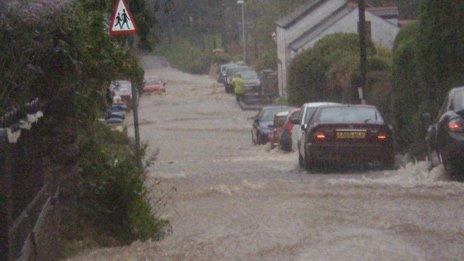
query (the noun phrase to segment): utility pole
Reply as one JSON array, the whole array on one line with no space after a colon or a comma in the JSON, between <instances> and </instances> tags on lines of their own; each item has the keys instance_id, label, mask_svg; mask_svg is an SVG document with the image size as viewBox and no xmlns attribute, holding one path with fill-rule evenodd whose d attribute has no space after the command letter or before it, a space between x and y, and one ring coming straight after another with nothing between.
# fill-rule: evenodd
<instances>
[{"instance_id":1,"label":"utility pole","mask_svg":"<svg viewBox=\"0 0 464 261\"><path fill-rule=\"evenodd\" d=\"M219 10L221 23L220 27L221 33L221 43L223 48L227 53L227 42L226 37L227 39L226 30L227 32L226 24L226 20L225 22L226 16L225 4L224 0L217 0L219 1L218 6L219 4Z\"/></svg>"},{"instance_id":2,"label":"utility pole","mask_svg":"<svg viewBox=\"0 0 464 261\"><path fill-rule=\"evenodd\" d=\"M358 87L358 93L361 104L366 104L366 101L364 97L364 90L366 86L367 79L366 74L367 76L367 62L366 39L366 31L365 8L365 0L358 0L359 19L358 26L359 39L360 49L360 73L361 73L359 86Z\"/></svg>"},{"instance_id":3,"label":"utility pole","mask_svg":"<svg viewBox=\"0 0 464 261\"><path fill-rule=\"evenodd\" d=\"M245 28L245 4L244 0L238 0L236 4L240 4L242 9L242 29L243 47L243 57L245 64L247 61L247 44Z\"/></svg>"}]
</instances>

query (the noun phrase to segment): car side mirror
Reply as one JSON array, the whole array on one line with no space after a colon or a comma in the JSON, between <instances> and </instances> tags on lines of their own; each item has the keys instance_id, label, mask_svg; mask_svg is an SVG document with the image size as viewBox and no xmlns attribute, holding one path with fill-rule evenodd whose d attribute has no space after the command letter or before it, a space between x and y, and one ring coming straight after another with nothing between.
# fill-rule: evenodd
<instances>
[{"instance_id":1,"label":"car side mirror","mask_svg":"<svg viewBox=\"0 0 464 261\"><path fill-rule=\"evenodd\" d=\"M421 117L422 120L424 124L428 126L431 125L432 120L431 115L430 113L426 112L422 114Z\"/></svg>"}]
</instances>

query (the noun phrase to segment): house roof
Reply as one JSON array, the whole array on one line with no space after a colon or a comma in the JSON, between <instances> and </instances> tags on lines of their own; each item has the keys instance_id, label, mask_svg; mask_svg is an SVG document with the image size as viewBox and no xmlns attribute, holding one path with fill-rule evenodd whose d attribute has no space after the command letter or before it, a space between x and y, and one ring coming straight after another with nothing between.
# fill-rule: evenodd
<instances>
[{"instance_id":1,"label":"house roof","mask_svg":"<svg viewBox=\"0 0 464 261\"><path fill-rule=\"evenodd\" d=\"M310 28L304 33L296 39L290 44L290 48L295 51L299 49L305 45L309 41L306 39L313 39L325 31L341 19L352 11L355 7L348 4L344 4L323 19L321 21Z\"/></svg>"},{"instance_id":2,"label":"house roof","mask_svg":"<svg viewBox=\"0 0 464 261\"><path fill-rule=\"evenodd\" d=\"M370 7L366 9L373 14L382 18L387 19L398 18L399 14L399 8L396 6L389 6L385 7Z\"/></svg>"},{"instance_id":3,"label":"house roof","mask_svg":"<svg viewBox=\"0 0 464 261\"><path fill-rule=\"evenodd\" d=\"M311 0L309 1L298 8L290 14L280 19L276 22L277 25L284 28L288 28L294 24L299 20L319 7L320 5L329 0Z\"/></svg>"},{"instance_id":4,"label":"house roof","mask_svg":"<svg viewBox=\"0 0 464 261\"><path fill-rule=\"evenodd\" d=\"M301 6L300 6L294 11L290 14L276 21L277 25L283 28L287 28L291 26L310 13L316 9L322 4L329 0L310 0ZM387 19L397 18L399 15L399 8L396 6L374 7L367 3L367 10L373 14L382 18ZM353 7L358 6L354 0L347 0L347 5Z\"/></svg>"}]
</instances>

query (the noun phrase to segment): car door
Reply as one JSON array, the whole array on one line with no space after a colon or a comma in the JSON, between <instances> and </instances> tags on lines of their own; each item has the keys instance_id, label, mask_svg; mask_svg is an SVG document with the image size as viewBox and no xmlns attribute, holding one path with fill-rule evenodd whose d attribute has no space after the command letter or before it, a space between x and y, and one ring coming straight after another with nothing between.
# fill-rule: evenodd
<instances>
[{"instance_id":1,"label":"car door","mask_svg":"<svg viewBox=\"0 0 464 261\"><path fill-rule=\"evenodd\" d=\"M444 145L445 146L447 134L448 132L448 123L450 118L450 114L452 114L452 94L449 94L446 98L444 103L441 108L439 112L438 120L435 127L435 142L434 146L438 153Z\"/></svg>"},{"instance_id":2,"label":"car door","mask_svg":"<svg viewBox=\"0 0 464 261\"><path fill-rule=\"evenodd\" d=\"M303 157L305 156L305 145L308 141L308 133L311 119L312 119L314 115L317 110L317 107L307 107L303 116L302 117L301 127L300 144L300 152Z\"/></svg>"},{"instance_id":3,"label":"car door","mask_svg":"<svg viewBox=\"0 0 464 261\"><path fill-rule=\"evenodd\" d=\"M300 155L304 155L302 154L301 153L301 148L302 132L303 134L302 128L304 120L304 116L306 113L306 107L304 106L301 107L300 116L300 123L297 127L296 129L297 131L296 138L297 136L297 148Z\"/></svg>"}]
</instances>

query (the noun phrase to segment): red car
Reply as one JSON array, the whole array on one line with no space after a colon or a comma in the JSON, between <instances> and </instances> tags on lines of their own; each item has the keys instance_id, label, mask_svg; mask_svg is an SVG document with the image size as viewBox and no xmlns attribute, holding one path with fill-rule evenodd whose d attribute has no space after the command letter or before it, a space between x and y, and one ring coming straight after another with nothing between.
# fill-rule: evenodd
<instances>
[{"instance_id":1,"label":"red car","mask_svg":"<svg viewBox=\"0 0 464 261\"><path fill-rule=\"evenodd\" d=\"M274 116L273 131L268 134L268 140L269 140L272 147L273 148L278 146L280 142L281 133L283 132L284 125L289 113L290 112L286 111L278 113Z\"/></svg>"},{"instance_id":2,"label":"red car","mask_svg":"<svg viewBox=\"0 0 464 261\"><path fill-rule=\"evenodd\" d=\"M163 81L158 79L151 79L146 82L144 87L143 90L144 93L148 93L165 94L166 92L166 82Z\"/></svg>"},{"instance_id":3,"label":"red car","mask_svg":"<svg viewBox=\"0 0 464 261\"><path fill-rule=\"evenodd\" d=\"M292 143L293 145L292 137L292 133L294 125L293 122L295 119L299 119L301 110L300 108L295 108L297 109L294 109L289 112L284 124L281 132L279 141L281 149L285 151L292 151Z\"/></svg>"}]
</instances>

